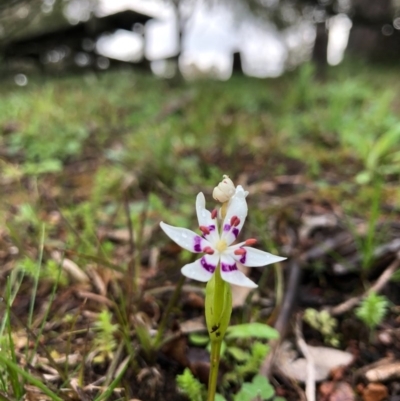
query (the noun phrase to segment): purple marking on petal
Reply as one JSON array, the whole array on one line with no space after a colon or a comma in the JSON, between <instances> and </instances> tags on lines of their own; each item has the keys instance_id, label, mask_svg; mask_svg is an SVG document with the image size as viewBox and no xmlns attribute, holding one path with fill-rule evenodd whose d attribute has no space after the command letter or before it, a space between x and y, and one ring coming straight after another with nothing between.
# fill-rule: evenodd
<instances>
[{"instance_id":1,"label":"purple marking on petal","mask_svg":"<svg viewBox=\"0 0 400 401\"><path fill-rule=\"evenodd\" d=\"M194 251L196 252L200 252L202 251L201 247L201 243L202 239L200 236L196 236L195 238L194 236Z\"/></svg>"},{"instance_id":2,"label":"purple marking on petal","mask_svg":"<svg viewBox=\"0 0 400 401\"><path fill-rule=\"evenodd\" d=\"M207 270L208 272L213 273L214 273L216 266L213 265L208 263L207 262L204 256L200 260L200 262L203 268Z\"/></svg>"},{"instance_id":3,"label":"purple marking on petal","mask_svg":"<svg viewBox=\"0 0 400 401\"><path fill-rule=\"evenodd\" d=\"M231 265L223 263L221 263L221 268L223 272L229 272L237 270L236 264L235 263Z\"/></svg>"},{"instance_id":4,"label":"purple marking on petal","mask_svg":"<svg viewBox=\"0 0 400 401\"><path fill-rule=\"evenodd\" d=\"M235 227L236 228L233 228L232 232L236 239L238 237L239 233L239 229Z\"/></svg>"},{"instance_id":5,"label":"purple marking on petal","mask_svg":"<svg viewBox=\"0 0 400 401\"><path fill-rule=\"evenodd\" d=\"M215 225L209 225L208 228L210 232L213 231L215 231L215 227L216 229Z\"/></svg>"},{"instance_id":6,"label":"purple marking on petal","mask_svg":"<svg viewBox=\"0 0 400 401\"><path fill-rule=\"evenodd\" d=\"M231 227L231 225L229 224L225 224L223 230L227 232L230 231Z\"/></svg>"},{"instance_id":7,"label":"purple marking on petal","mask_svg":"<svg viewBox=\"0 0 400 401\"><path fill-rule=\"evenodd\" d=\"M244 253L240 259L240 263L244 264L246 260L246 252L245 255Z\"/></svg>"}]
</instances>

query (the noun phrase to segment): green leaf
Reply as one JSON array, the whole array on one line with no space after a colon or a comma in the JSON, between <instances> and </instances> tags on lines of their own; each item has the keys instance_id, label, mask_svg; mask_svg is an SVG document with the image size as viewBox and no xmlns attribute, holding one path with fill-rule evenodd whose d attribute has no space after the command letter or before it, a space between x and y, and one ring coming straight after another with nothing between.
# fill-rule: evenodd
<instances>
[{"instance_id":1,"label":"green leaf","mask_svg":"<svg viewBox=\"0 0 400 401\"><path fill-rule=\"evenodd\" d=\"M251 355L247 352L238 347L234 347L232 346L227 348L227 352L237 361L239 362L243 362L247 360L250 356Z\"/></svg>"},{"instance_id":2,"label":"green leaf","mask_svg":"<svg viewBox=\"0 0 400 401\"><path fill-rule=\"evenodd\" d=\"M366 184L370 182L372 178L371 172L369 171L362 171L356 175L355 180L358 183L356 184L362 185Z\"/></svg>"},{"instance_id":3,"label":"green leaf","mask_svg":"<svg viewBox=\"0 0 400 401\"><path fill-rule=\"evenodd\" d=\"M261 397L262 400L267 400L274 396L275 391L274 389L265 376L260 375L256 375L251 383L244 383L240 391L234 396L234 401L251 401L257 397Z\"/></svg>"},{"instance_id":4,"label":"green leaf","mask_svg":"<svg viewBox=\"0 0 400 401\"><path fill-rule=\"evenodd\" d=\"M233 326L230 326L227 331L227 339L251 338L268 339L278 339L279 335L278 331L271 327L265 324L256 322L254 323L250 323Z\"/></svg>"},{"instance_id":5,"label":"green leaf","mask_svg":"<svg viewBox=\"0 0 400 401\"><path fill-rule=\"evenodd\" d=\"M196 346L204 346L208 344L209 342L209 337L203 334L195 333L193 333L189 335L189 342Z\"/></svg>"}]
</instances>

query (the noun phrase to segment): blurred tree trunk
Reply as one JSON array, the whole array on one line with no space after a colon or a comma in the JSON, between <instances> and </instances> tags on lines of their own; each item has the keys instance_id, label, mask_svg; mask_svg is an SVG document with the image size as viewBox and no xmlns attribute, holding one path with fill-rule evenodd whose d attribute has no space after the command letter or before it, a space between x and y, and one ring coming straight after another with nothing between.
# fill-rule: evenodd
<instances>
[{"instance_id":1,"label":"blurred tree trunk","mask_svg":"<svg viewBox=\"0 0 400 401\"><path fill-rule=\"evenodd\" d=\"M383 62L398 60L400 59L400 30L393 28L394 11L391 0L381 0L377 1L363 0L353 0L353 13L351 16L353 24L350 34L347 50L348 54L354 55L370 61Z\"/></svg>"},{"instance_id":2,"label":"blurred tree trunk","mask_svg":"<svg viewBox=\"0 0 400 401\"><path fill-rule=\"evenodd\" d=\"M319 69L324 69L325 66L327 66L327 57L328 35L328 31L326 28L326 22L324 21L316 24L316 37L312 57L318 68Z\"/></svg>"}]
</instances>

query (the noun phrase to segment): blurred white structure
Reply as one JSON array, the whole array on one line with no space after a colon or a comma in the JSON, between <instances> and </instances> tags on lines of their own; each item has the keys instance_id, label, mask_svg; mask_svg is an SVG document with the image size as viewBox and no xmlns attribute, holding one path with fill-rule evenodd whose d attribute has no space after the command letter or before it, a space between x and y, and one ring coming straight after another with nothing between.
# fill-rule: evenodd
<instances>
[{"instance_id":1,"label":"blurred white structure","mask_svg":"<svg viewBox=\"0 0 400 401\"><path fill-rule=\"evenodd\" d=\"M184 77L190 79L207 76L222 80L229 79L232 73L234 52L240 54L243 72L247 75L262 78L279 76L288 68L292 68L310 58L315 40L315 27L311 22L295 21L292 26L280 32L274 23L256 17L246 10L234 9L230 2L218 2L211 4L208 0L180 1L179 13L182 21L178 21L178 12L170 0L98 0L98 5L94 14L101 17L123 11L130 10L147 15L153 18L146 23L143 36L136 32L118 30L114 34L100 37L96 45L96 51L102 56L130 62L139 61L143 56L151 62L151 68L156 75L170 77L176 69L176 62L171 59L179 54L179 67ZM347 44L351 22L346 15L340 14L329 20L328 62L333 65L340 63Z\"/></svg>"},{"instance_id":2,"label":"blurred white structure","mask_svg":"<svg viewBox=\"0 0 400 401\"><path fill-rule=\"evenodd\" d=\"M241 57L241 64L243 71L246 75L262 78L271 77L276 77L282 74L285 69L285 65L288 55L288 51L282 35L277 30L275 26L264 21L258 21L255 19L248 19L241 24L238 34L238 47Z\"/></svg>"},{"instance_id":3,"label":"blurred white structure","mask_svg":"<svg viewBox=\"0 0 400 401\"><path fill-rule=\"evenodd\" d=\"M97 40L96 47L96 52L101 55L113 59L115 59L127 62L137 62L143 59L143 37L138 33L125 30L118 30L112 34L104 34Z\"/></svg>"},{"instance_id":4,"label":"blurred white structure","mask_svg":"<svg viewBox=\"0 0 400 401\"><path fill-rule=\"evenodd\" d=\"M345 50L347 46L351 27L352 27L352 23L349 17L345 14L339 14L329 19L328 24L329 30L328 43L327 56L327 60L330 65L338 65L343 59Z\"/></svg>"},{"instance_id":5,"label":"blurred white structure","mask_svg":"<svg viewBox=\"0 0 400 401\"><path fill-rule=\"evenodd\" d=\"M224 4L216 4L210 9L209 5L202 0L195 2L187 20L184 22L181 53L179 59L179 67L184 77L190 79L206 76L211 76L218 79L225 80L231 76L233 67L233 54L237 47L237 36L235 33L235 21L233 17L231 9Z\"/></svg>"},{"instance_id":6,"label":"blurred white structure","mask_svg":"<svg viewBox=\"0 0 400 401\"><path fill-rule=\"evenodd\" d=\"M180 50L180 43L177 19L175 15L167 19L154 19L147 22L145 26L145 57L150 61L166 59L178 55Z\"/></svg>"}]
</instances>

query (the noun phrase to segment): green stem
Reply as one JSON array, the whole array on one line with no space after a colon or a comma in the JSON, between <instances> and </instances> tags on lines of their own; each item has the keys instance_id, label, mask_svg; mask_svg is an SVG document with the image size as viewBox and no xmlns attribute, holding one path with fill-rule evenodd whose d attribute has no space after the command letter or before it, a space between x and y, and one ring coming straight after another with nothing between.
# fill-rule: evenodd
<instances>
[{"instance_id":1,"label":"green stem","mask_svg":"<svg viewBox=\"0 0 400 401\"><path fill-rule=\"evenodd\" d=\"M210 367L208 393L207 401L214 401L215 397L218 375L221 345L229 324L232 308L232 294L230 284L223 280L220 273L220 266L218 265L211 279L207 284L206 289L205 309L207 328L209 333L211 344Z\"/></svg>"},{"instance_id":2,"label":"green stem","mask_svg":"<svg viewBox=\"0 0 400 401\"><path fill-rule=\"evenodd\" d=\"M274 266L276 285L275 283L276 293L276 305L279 309L282 303L284 288L284 280L282 268L280 264L276 263L272 266Z\"/></svg>"},{"instance_id":3,"label":"green stem","mask_svg":"<svg viewBox=\"0 0 400 401\"><path fill-rule=\"evenodd\" d=\"M216 392L216 388L217 384L219 368L220 357L220 353L222 341L211 341L210 369L208 389L207 401L214 401Z\"/></svg>"}]
</instances>

